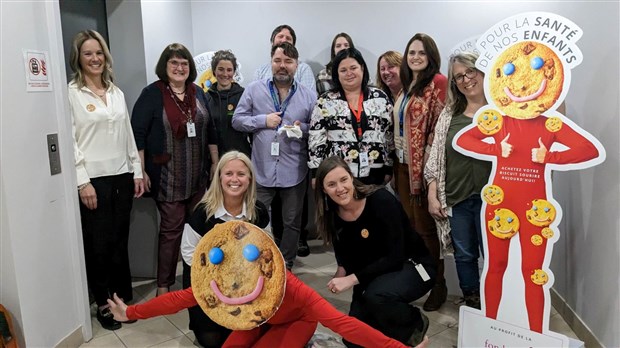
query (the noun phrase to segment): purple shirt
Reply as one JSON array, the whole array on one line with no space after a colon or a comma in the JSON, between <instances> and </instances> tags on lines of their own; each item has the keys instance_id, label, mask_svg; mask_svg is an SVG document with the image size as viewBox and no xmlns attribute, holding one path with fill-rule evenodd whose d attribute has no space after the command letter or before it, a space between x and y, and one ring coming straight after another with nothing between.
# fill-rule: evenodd
<instances>
[{"instance_id":1,"label":"purple shirt","mask_svg":"<svg viewBox=\"0 0 620 348\"><path fill-rule=\"evenodd\" d=\"M283 117L282 125L293 125L295 121L301 121L302 139L288 138L285 132L277 136L277 129L267 128L266 123L266 115L277 111L268 85L272 83L272 77L252 82L245 90L235 110L232 122L233 128L239 131L253 133L252 160L255 170L257 183L265 187L292 187L298 184L306 177L308 169L307 163L308 157L307 143L310 117L317 98L316 92L298 83L294 82L295 91L287 105ZM271 155L272 143L279 143L279 156ZM277 89L274 85L274 89L277 95ZM294 92L290 89L289 94Z\"/></svg>"}]
</instances>

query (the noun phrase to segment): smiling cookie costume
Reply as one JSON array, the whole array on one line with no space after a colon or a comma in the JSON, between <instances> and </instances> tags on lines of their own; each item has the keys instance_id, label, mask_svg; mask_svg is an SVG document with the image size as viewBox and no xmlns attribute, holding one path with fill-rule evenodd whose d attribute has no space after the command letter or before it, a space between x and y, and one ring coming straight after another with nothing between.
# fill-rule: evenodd
<instances>
[{"instance_id":1,"label":"smiling cookie costume","mask_svg":"<svg viewBox=\"0 0 620 348\"><path fill-rule=\"evenodd\" d=\"M484 279L484 295L483 310L489 318L496 319L502 295L503 280L508 262L511 237L519 238L521 249L521 271L525 287L524 297L530 330L541 333L548 330L549 304L549 289L553 282L552 272L548 269L552 249L546 246L558 239L557 227L561 218L561 209L552 196L551 169L564 170L585 168L603 162L605 155L604 150L596 139L555 110L562 102L570 83L570 70L569 59L542 41L517 41L500 51L489 64L482 64L479 58L476 66L485 73L485 94L489 104L479 110L472 124L457 134L453 143L454 148L469 156L494 162L489 185L482 190L484 216L483 221L487 227L486 242L488 249ZM554 144L561 144L565 149L555 150ZM570 46L581 59L577 46Z\"/></svg>"},{"instance_id":2,"label":"smiling cookie costume","mask_svg":"<svg viewBox=\"0 0 620 348\"><path fill-rule=\"evenodd\" d=\"M126 312L128 319L144 319L156 316L175 313L182 309L194 306L198 303L208 316L217 323L234 330L225 342L224 347L284 347L288 348L303 347L313 335L319 322L350 341L368 347L407 347L401 343L386 336L358 320L340 312L286 269L282 255L271 238L259 228L249 223L240 221L230 221L216 226L203 236L196 249L192 264L192 288L168 293L141 304L128 306Z\"/></svg>"}]
</instances>

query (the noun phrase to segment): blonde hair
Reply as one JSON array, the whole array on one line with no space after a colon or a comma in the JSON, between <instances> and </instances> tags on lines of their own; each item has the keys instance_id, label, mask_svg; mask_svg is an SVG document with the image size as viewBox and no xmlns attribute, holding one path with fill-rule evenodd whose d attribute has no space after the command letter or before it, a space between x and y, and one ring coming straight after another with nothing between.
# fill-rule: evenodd
<instances>
[{"instance_id":1,"label":"blonde hair","mask_svg":"<svg viewBox=\"0 0 620 348\"><path fill-rule=\"evenodd\" d=\"M85 80L80 63L80 54L81 48L85 41L92 39L98 41L105 57L105 67L102 74L102 83L105 88L108 88L111 82L113 82L113 72L112 68L113 60L107 45L103 37L97 31L91 30L84 30L75 35L72 42L70 56L70 66L74 73L72 76L72 80L77 84L78 88L82 88L85 84Z\"/></svg>"},{"instance_id":2,"label":"blonde hair","mask_svg":"<svg viewBox=\"0 0 620 348\"><path fill-rule=\"evenodd\" d=\"M244 153L237 151L231 151L224 154L219 161L212 181L209 188L199 203L205 205L205 210L207 219L212 216L218 208L224 204L224 195L221 183L221 176L223 167L231 161L234 160L239 160L243 162L248 169L250 180L247 190L244 195L243 200L246 206L246 218L248 222L255 223L258 217L255 213L257 195L256 190L256 181L252 164L249 158Z\"/></svg>"},{"instance_id":3,"label":"blonde hair","mask_svg":"<svg viewBox=\"0 0 620 348\"><path fill-rule=\"evenodd\" d=\"M387 51L380 56L377 60L376 83L377 87L387 93L393 101L397 96L392 96L390 88L386 85L384 83L381 77L380 64L381 59L385 60L389 66L397 66L399 69L402 63L403 57L399 52L393 51Z\"/></svg>"}]
</instances>

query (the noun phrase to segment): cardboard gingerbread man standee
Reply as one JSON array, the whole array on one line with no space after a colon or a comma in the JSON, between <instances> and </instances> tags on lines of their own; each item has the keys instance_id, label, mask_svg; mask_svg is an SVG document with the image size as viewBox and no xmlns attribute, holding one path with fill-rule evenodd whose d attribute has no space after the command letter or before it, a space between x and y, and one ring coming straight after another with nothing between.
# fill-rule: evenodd
<instances>
[{"instance_id":1,"label":"cardboard gingerbread man standee","mask_svg":"<svg viewBox=\"0 0 620 348\"><path fill-rule=\"evenodd\" d=\"M562 215L562 209L552 196L551 170L583 169L600 163L606 158L604 148L595 138L556 110L564 100L569 88L571 70L581 62L582 56L574 41L560 41L560 37L550 40L554 32L551 26L545 36L529 33L526 26L509 38L521 38L508 44L482 47L481 57L477 62L477 68L485 73L485 94L489 104L478 111L471 125L465 128L454 137L453 147L466 155L494 162L488 185L483 188L482 225L486 227L485 240L485 270L481 280L483 311L488 318L496 319L504 291L503 281L508 263L511 238L518 238L521 249L521 274L524 284L524 298L530 330L542 333L548 331L549 305L549 289L553 282L553 275L549 269L553 244L559 236L558 225ZM545 15L550 18L562 18L551 14L531 13L522 15L522 22L531 25Z\"/></svg>"}]
</instances>

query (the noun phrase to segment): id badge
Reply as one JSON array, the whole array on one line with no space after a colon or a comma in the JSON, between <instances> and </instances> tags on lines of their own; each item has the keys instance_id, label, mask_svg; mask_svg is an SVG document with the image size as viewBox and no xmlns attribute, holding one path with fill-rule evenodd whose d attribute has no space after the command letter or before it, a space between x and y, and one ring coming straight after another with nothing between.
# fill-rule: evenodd
<instances>
[{"instance_id":1,"label":"id badge","mask_svg":"<svg viewBox=\"0 0 620 348\"><path fill-rule=\"evenodd\" d=\"M196 135L196 131L195 124L192 122L187 122L186 127L187 125L187 133L188 137L195 137Z\"/></svg>"},{"instance_id":2,"label":"id badge","mask_svg":"<svg viewBox=\"0 0 620 348\"><path fill-rule=\"evenodd\" d=\"M416 264L415 267L417 271L421 277L423 281L427 281L430 280L430 277L422 264Z\"/></svg>"},{"instance_id":3,"label":"id badge","mask_svg":"<svg viewBox=\"0 0 620 348\"><path fill-rule=\"evenodd\" d=\"M366 152L361 152L363 153L359 153L359 162L361 167L367 167L369 166L368 153Z\"/></svg>"},{"instance_id":4,"label":"id badge","mask_svg":"<svg viewBox=\"0 0 620 348\"><path fill-rule=\"evenodd\" d=\"M274 156L279 156L279 143L277 142L272 142L271 145L271 155Z\"/></svg>"},{"instance_id":5,"label":"id badge","mask_svg":"<svg viewBox=\"0 0 620 348\"><path fill-rule=\"evenodd\" d=\"M398 158L399 163L403 164L404 162L404 153L403 149L396 149L396 153Z\"/></svg>"}]
</instances>

